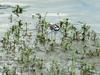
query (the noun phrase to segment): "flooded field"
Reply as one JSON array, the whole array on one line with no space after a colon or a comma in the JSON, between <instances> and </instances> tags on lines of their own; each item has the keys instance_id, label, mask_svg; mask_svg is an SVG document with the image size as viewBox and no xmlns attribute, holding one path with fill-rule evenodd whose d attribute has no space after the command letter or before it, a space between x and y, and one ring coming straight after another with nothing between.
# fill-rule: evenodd
<instances>
[{"instance_id":1,"label":"flooded field","mask_svg":"<svg viewBox=\"0 0 100 75\"><path fill-rule=\"evenodd\" d=\"M32 0L3 0L5 1L0 1L0 51L0 75L100 75L100 29L98 24L100 24L99 18L99 12L100 14L98 0L94 1L78 0L73 1L71 0L55 0L57 1L49 0L42 0L44 1ZM92 13L91 10L95 10L97 12ZM98 16L98 17L94 17L94 16Z\"/></svg>"}]
</instances>

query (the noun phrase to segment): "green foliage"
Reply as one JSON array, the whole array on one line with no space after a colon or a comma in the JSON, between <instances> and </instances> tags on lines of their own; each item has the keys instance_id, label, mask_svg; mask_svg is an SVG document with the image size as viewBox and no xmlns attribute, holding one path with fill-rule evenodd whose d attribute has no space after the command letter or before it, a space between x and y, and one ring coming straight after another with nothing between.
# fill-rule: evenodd
<instances>
[{"instance_id":1,"label":"green foliage","mask_svg":"<svg viewBox=\"0 0 100 75\"><path fill-rule=\"evenodd\" d=\"M37 38L39 42L39 43L44 45L46 43L46 39L45 34L40 32L40 33L37 34Z\"/></svg>"},{"instance_id":2,"label":"green foliage","mask_svg":"<svg viewBox=\"0 0 100 75\"><path fill-rule=\"evenodd\" d=\"M81 75L92 75L92 72L90 72L94 69L91 67L94 67L89 64L83 63L81 65Z\"/></svg>"},{"instance_id":3,"label":"green foliage","mask_svg":"<svg viewBox=\"0 0 100 75\"><path fill-rule=\"evenodd\" d=\"M75 42L77 45L76 41L76 37L78 37L80 40L77 42L81 43L81 41L86 42L88 34L90 35L89 30L90 31L91 31L89 26L88 26L85 24L82 26L80 30L76 28L74 24L69 23L69 19L65 19L56 24L59 26L60 26L60 30L56 32L60 32L62 38L60 38L61 43L56 43L57 39L53 39L51 38L56 38L56 36L49 38L50 34L48 33L49 25L50 23L46 21L46 17L42 17L41 14L38 13L37 16L36 32L36 34L37 35L33 36L34 34L34 33L33 29L28 28L28 23L23 23L22 20L20 20L11 27L5 34L2 40L3 49L7 54L8 56L13 58L13 60L11 61L15 62L11 64L14 65L15 63L18 67L21 66L23 68L28 68L30 67L36 70L39 70L39 72L43 70L44 70L44 67L45 61L49 60L44 58L42 59L38 58L33 55L37 54L38 56L38 52L42 51L44 55L47 55L45 51L47 49L50 50L47 52L51 51L54 52L52 51L58 52L54 50L60 49L59 50L58 53L62 52L62 49L69 52L71 56L70 58L72 58L71 69L70 73L68 73L67 69L62 67L60 63L59 65L59 62L53 61L51 65L50 64L50 69L48 70L47 75L66 75L70 74L71 75L75 75L76 73L76 62L79 63L76 60L76 53L75 55L76 50L73 45L74 45ZM82 64L81 65L81 75L91 75L92 73L91 74L92 67L87 65L88 64L84 63ZM17 5L14 10L13 13L17 15L18 17L16 18L20 17L19 14L23 13L23 8L18 5ZM100 56L100 47L98 43L96 51L85 55L96 55L93 53L99 53ZM6 75L13 75L9 73L8 73L8 69ZM64 54L64 52L60 55L67 54L66 51ZM41 48L45 49L45 50L39 50ZM82 38L79 36L76 35L81 35L82 37ZM36 48L38 45L38 49L37 51ZM68 36L71 34L72 34L72 36ZM34 36L36 39L33 39ZM32 30L33 32L29 31ZM45 68L47 70L46 66ZM43 75L43 73L40 74ZM53 35L52 32L51 34ZM35 44L34 41L34 40L35 40ZM92 36L88 36L90 37ZM57 38L59 38L58 36ZM66 58L65 56L64 58Z\"/></svg>"},{"instance_id":4,"label":"green foliage","mask_svg":"<svg viewBox=\"0 0 100 75\"><path fill-rule=\"evenodd\" d=\"M16 8L15 6L12 12L18 16L20 15L18 14L22 14L23 10L23 8L18 5L16 5Z\"/></svg>"},{"instance_id":5,"label":"green foliage","mask_svg":"<svg viewBox=\"0 0 100 75\"><path fill-rule=\"evenodd\" d=\"M64 50L65 51L69 50L71 46L71 40L66 38L65 38L63 39L62 40L61 45Z\"/></svg>"},{"instance_id":6,"label":"green foliage","mask_svg":"<svg viewBox=\"0 0 100 75\"><path fill-rule=\"evenodd\" d=\"M61 65L56 61L52 61L52 63L50 69L47 74L48 75L67 75L67 72L65 68L61 68Z\"/></svg>"}]
</instances>

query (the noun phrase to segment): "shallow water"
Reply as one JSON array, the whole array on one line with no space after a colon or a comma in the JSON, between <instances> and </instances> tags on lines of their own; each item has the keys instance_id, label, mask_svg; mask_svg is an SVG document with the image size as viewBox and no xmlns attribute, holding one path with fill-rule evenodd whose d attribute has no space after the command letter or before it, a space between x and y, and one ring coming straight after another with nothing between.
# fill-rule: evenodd
<instances>
[{"instance_id":1,"label":"shallow water","mask_svg":"<svg viewBox=\"0 0 100 75\"><path fill-rule=\"evenodd\" d=\"M21 15L21 19L24 19L26 22L31 23L31 27L30 28L32 27L34 29L32 17L32 14L37 13L42 13L44 15L47 11L48 13L48 14L46 18L48 19L46 20L53 23L57 22L62 19L66 17L68 17L72 23L76 23L74 24L78 25L78 21L80 21L88 23L90 25L91 23L92 29L94 29L98 34L100 31L100 25L99 27L100 21L100 4L99 6L100 0L97 0L93 1L95 0L90 1L84 0L73 0L75 1L71 0L40 0L42 1L38 0L3 0L5 1L0 1L0 4L3 6L0 6L0 37L1 39L5 31L6 32L10 27L14 24L11 24L9 20L9 16L13 13L10 12L12 11L12 7L16 5L17 4L21 5L22 7L26 7L25 10L25 12ZM57 52L52 52L53 56L52 57L49 53L49 55L44 54L46 53L37 52L41 58L44 57L46 58L43 59L48 59L47 62L48 62L47 64L48 66L49 61L53 59L54 58L62 61L59 63L63 63L63 67L64 66L67 64L69 66L71 62L71 61L66 62L68 56L69 58L70 56L71 55L66 56L66 53L60 53L59 51ZM99 64L95 66L97 67L97 71L100 70L100 67L98 65L100 65L99 62L100 64L100 59L97 57L93 57L95 58L86 58L85 61L87 61L91 63L94 63ZM13 20L14 22L15 17L14 15ZM62 57L66 57L66 59L64 58ZM45 57L47 56L49 56L49 57ZM94 11L96 12L93 12ZM59 14L60 13L62 14ZM96 61L93 61L94 60Z\"/></svg>"},{"instance_id":2,"label":"shallow water","mask_svg":"<svg viewBox=\"0 0 100 75\"><path fill-rule=\"evenodd\" d=\"M99 20L100 16L100 4L99 6L100 0L94 0L90 1L84 0L73 0L75 1L71 0L40 0L42 1L38 0L12 0L14 1L10 0L0 0L0 5L4 5L2 6L0 6L1 10L0 8L0 33L4 31L1 30L3 25L3 29L5 28L8 28L9 26L10 25L6 26L8 27L4 26L8 24L8 18L11 13L11 7L12 7L18 4L22 6L30 6L25 9L26 10L24 14L24 17L28 19L30 18L33 13L47 13L45 12L51 13L51 17L53 14L53 18L55 18L55 14L53 13L62 13L66 14L65 18L66 17L70 18L72 22L77 23L79 21L85 22L86 23L91 24L92 27L95 31L100 32L100 18ZM61 19L64 16L60 16ZM4 30L5 31L7 29ZM52 22L52 19L51 20Z\"/></svg>"}]
</instances>

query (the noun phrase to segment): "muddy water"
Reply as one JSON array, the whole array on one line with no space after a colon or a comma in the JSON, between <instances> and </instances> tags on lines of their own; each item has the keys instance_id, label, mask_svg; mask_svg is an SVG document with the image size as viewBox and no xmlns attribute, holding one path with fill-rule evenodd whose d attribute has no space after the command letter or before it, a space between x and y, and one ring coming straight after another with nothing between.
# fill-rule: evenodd
<instances>
[{"instance_id":1,"label":"muddy water","mask_svg":"<svg viewBox=\"0 0 100 75\"><path fill-rule=\"evenodd\" d=\"M85 0L80 0L82 1L76 0L74 2L71 0L54 0L56 1L52 0L45 0L41 1L35 0L12 0L14 1L10 0L3 0L5 1L0 1L0 5L1 3L2 7L0 7L0 37L1 39L3 35L7 30L8 29L14 24L12 23L11 25L9 18L9 17L12 13L11 14L12 8L12 7L16 5L17 4L21 5L22 7L26 7L25 10L25 11L21 16L20 14L21 18L21 19L25 19L23 20L29 23L31 23L30 28L34 28L35 27L33 23L32 16L33 13L39 13L37 12L45 14L46 12L50 13L46 18L48 19L46 20L53 23L57 22L62 19L66 17L70 18L71 22L76 24L77 25L78 25L77 22L78 21L82 20L80 21L86 22L90 24L92 24L92 29L93 29L97 32L99 33L100 32L99 29L100 29L98 25L100 21L99 22L99 17L94 17L99 15L96 15L100 13L100 11L98 11L99 7L96 7L97 3L98 2L94 2L94 4L92 4L92 2ZM62 64L63 64L62 66L66 68L68 66L70 66L71 60L67 60L70 58L68 57L71 57L70 53L66 53L60 52L60 50L56 49L59 51L48 53L50 54L45 54L45 52L40 52L40 51L36 53L40 56L39 57L46 59L46 62L44 63L48 63L46 65L50 64L50 61L54 59L57 59ZM95 63L96 69L98 74L100 74L100 61L99 57L95 57L91 58L86 58L83 60L89 63ZM92 8L97 12L91 13L92 9ZM16 16L14 16L13 19L14 22L16 20ZM79 48L80 42L78 46L75 46L79 49L82 49L80 48ZM61 14L59 17L59 13L63 13L64 15ZM79 57L82 55L79 55L78 59L79 60L80 58ZM2 67L2 62L0 66ZM59 36L59 34L56 35ZM94 47L90 48L93 49L93 48ZM3 55L2 52L1 55ZM85 3L85 7L84 5ZM95 23L95 27L94 25Z\"/></svg>"}]
</instances>

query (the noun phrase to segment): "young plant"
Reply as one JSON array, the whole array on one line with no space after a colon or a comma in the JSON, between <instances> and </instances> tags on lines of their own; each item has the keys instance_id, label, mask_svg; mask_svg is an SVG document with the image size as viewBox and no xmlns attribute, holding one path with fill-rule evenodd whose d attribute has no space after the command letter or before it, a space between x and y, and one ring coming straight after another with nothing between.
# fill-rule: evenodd
<instances>
[{"instance_id":1,"label":"young plant","mask_svg":"<svg viewBox=\"0 0 100 75\"><path fill-rule=\"evenodd\" d=\"M61 46L64 50L65 51L69 50L71 46L71 44L72 44L70 39L64 38L62 38Z\"/></svg>"},{"instance_id":2,"label":"young plant","mask_svg":"<svg viewBox=\"0 0 100 75\"><path fill-rule=\"evenodd\" d=\"M18 15L23 13L23 8L18 5L16 5L16 8L15 6L12 12L18 16L18 17L20 16Z\"/></svg>"},{"instance_id":3,"label":"young plant","mask_svg":"<svg viewBox=\"0 0 100 75\"><path fill-rule=\"evenodd\" d=\"M44 45L46 42L46 38L44 33L41 32L37 34L37 38L39 43Z\"/></svg>"},{"instance_id":4,"label":"young plant","mask_svg":"<svg viewBox=\"0 0 100 75\"><path fill-rule=\"evenodd\" d=\"M80 75L92 75L94 73L92 72L94 68L95 67L90 64L82 63L81 66L80 72L81 70Z\"/></svg>"},{"instance_id":5,"label":"young plant","mask_svg":"<svg viewBox=\"0 0 100 75\"><path fill-rule=\"evenodd\" d=\"M55 49L56 44L55 39L51 39L51 41L50 39L48 45L49 43L49 50L48 48L47 52L54 51Z\"/></svg>"}]
</instances>

